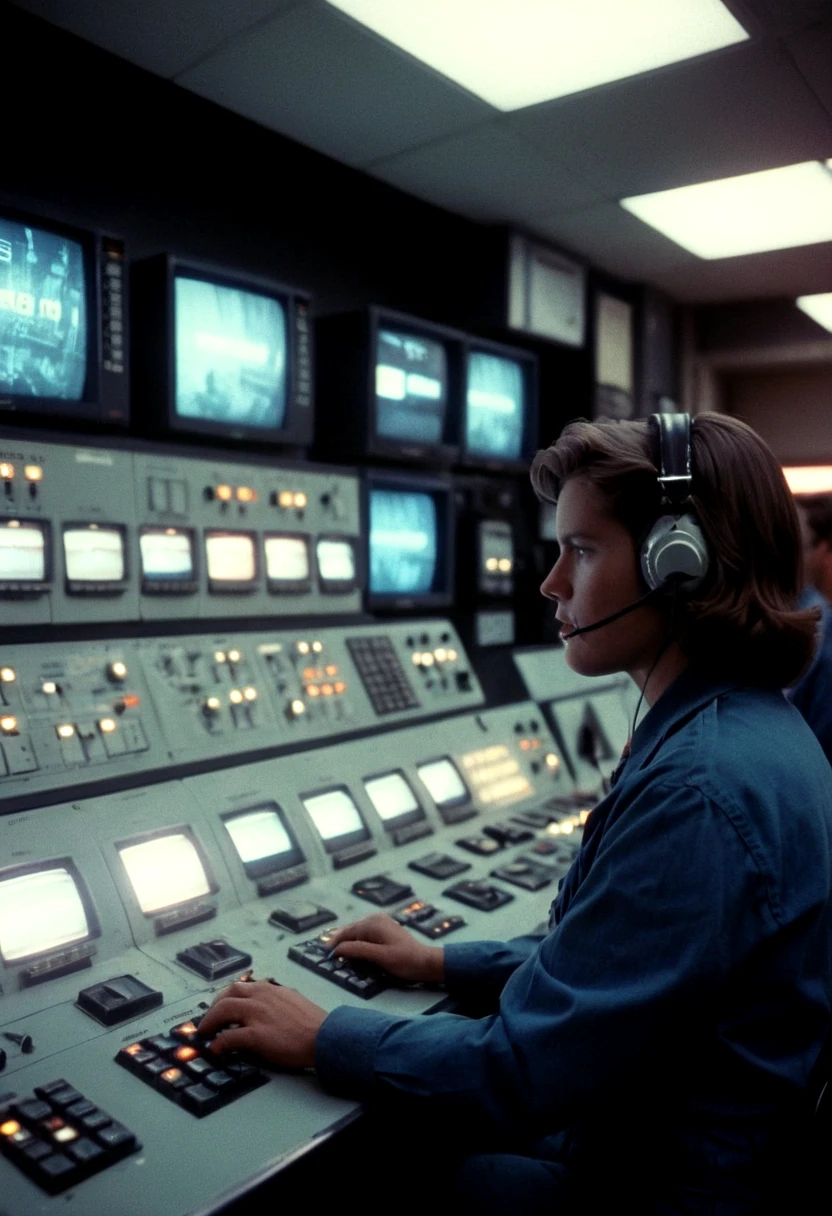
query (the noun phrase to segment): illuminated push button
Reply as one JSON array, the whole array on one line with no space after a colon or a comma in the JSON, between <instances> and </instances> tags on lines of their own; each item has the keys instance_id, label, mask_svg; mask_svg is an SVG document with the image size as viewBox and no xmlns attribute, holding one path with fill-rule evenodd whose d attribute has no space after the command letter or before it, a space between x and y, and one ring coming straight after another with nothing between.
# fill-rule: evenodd
<instances>
[{"instance_id":1,"label":"illuminated push button","mask_svg":"<svg viewBox=\"0 0 832 1216\"><path fill-rule=\"evenodd\" d=\"M277 502L280 507L284 508L288 508L293 505L294 497L292 491L280 491L277 497Z\"/></svg>"},{"instance_id":2,"label":"illuminated push button","mask_svg":"<svg viewBox=\"0 0 832 1216\"><path fill-rule=\"evenodd\" d=\"M18 735L18 721L16 717L12 715L0 716L0 731L7 736L14 736Z\"/></svg>"},{"instance_id":3,"label":"illuminated push button","mask_svg":"<svg viewBox=\"0 0 832 1216\"><path fill-rule=\"evenodd\" d=\"M228 663L235 664L240 662L242 658L241 652L237 649L232 649L227 652Z\"/></svg>"},{"instance_id":4,"label":"illuminated push button","mask_svg":"<svg viewBox=\"0 0 832 1216\"><path fill-rule=\"evenodd\" d=\"M501 558L498 564L500 573L507 574L511 572L512 568L512 563L511 559L505 558Z\"/></svg>"},{"instance_id":5,"label":"illuminated push button","mask_svg":"<svg viewBox=\"0 0 832 1216\"><path fill-rule=\"evenodd\" d=\"M258 501L258 494L252 487L244 486L239 486L236 491L236 495L238 502L245 504L254 503Z\"/></svg>"},{"instance_id":6,"label":"illuminated push button","mask_svg":"<svg viewBox=\"0 0 832 1216\"><path fill-rule=\"evenodd\" d=\"M180 1069L175 1067L171 1067L162 1072L158 1079L159 1088L162 1090L170 1089L175 1091L184 1089L191 1083L189 1077Z\"/></svg>"},{"instance_id":7,"label":"illuminated push button","mask_svg":"<svg viewBox=\"0 0 832 1216\"><path fill-rule=\"evenodd\" d=\"M447 651L447 661L452 662L456 662L458 655L456 650L450 647Z\"/></svg>"},{"instance_id":8,"label":"illuminated push button","mask_svg":"<svg viewBox=\"0 0 832 1216\"><path fill-rule=\"evenodd\" d=\"M422 653L418 651L414 651L412 655L412 661L413 665L418 666L422 665Z\"/></svg>"},{"instance_id":9,"label":"illuminated push button","mask_svg":"<svg viewBox=\"0 0 832 1216\"><path fill-rule=\"evenodd\" d=\"M121 683L126 679L128 672L126 665L122 660L114 660L107 666L107 676L110 681L116 683Z\"/></svg>"},{"instance_id":10,"label":"illuminated push button","mask_svg":"<svg viewBox=\"0 0 832 1216\"><path fill-rule=\"evenodd\" d=\"M495 557L488 557L485 564L487 572L496 572L498 569L498 559Z\"/></svg>"},{"instance_id":11,"label":"illuminated push button","mask_svg":"<svg viewBox=\"0 0 832 1216\"><path fill-rule=\"evenodd\" d=\"M16 682L17 677L15 669L9 666L3 666L0 670L0 681L3 683L8 684Z\"/></svg>"},{"instance_id":12,"label":"illuminated push button","mask_svg":"<svg viewBox=\"0 0 832 1216\"><path fill-rule=\"evenodd\" d=\"M325 674L331 677L337 675L338 671L337 665L330 664L325 667Z\"/></svg>"},{"instance_id":13,"label":"illuminated push button","mask_svg":"<svg viewBox=\"0 0 832 1216\"><path fill-rule=\"evenodd\" d=\"M214 662L217 664L222 664L226 663L227 659L226 651L218 650L214 654Z\"/></svg>"},{"instance_id":14,"label":"illuminated push button","mask_svg":"<svg viewBox=\"0 0 832 1216\"><path fill-rule=\"evenodd\" d=\"M0 479L8 481L13 481L15 474L15 465L9 462L0 462Z\"/></svg>"},{"instance_id":15,"label":"illuminated push button","mask_svg":"<svg viewBox=\"0 0 832 1216\"><path fill-rule=\"evenodd\" d=\"M117 722L112 718L101 718L98 723L98 727L102 734L109 734L115 732L117 729Z\"/></svg>"},{"instance_id":16,"label":"illuminated push button","mask_svg":"<svg viewBox=\"0 0 832 1216\"><path fill-rule=\"evenodd\" d=\"M304 715L306 711L305 703L299 699L295 699L290 702L287 712L290 718L298 718Z\"/></svg>"},{"instance_id":17,"label":"illuminated push button","mask_svg":"<svg viewBox=\"0 0 832 1216\"><path fill-rule=\"evenodd\" d=\"M252 686L248 686L243 691L243 696L245 701L251 703L257 700L258 694L257 689Z\"/></svg>"},{"instance_id":18,"label":"illuminated push button","mask_svg":"<svg viewBox=\"0 0 832 1216\"><path fill-rule=\"evenodd\" d=\"M74 738L76 734L75 726L69 722L56 726L56 733L59 739L63 741Z\"/></svg>"},{"instance_id":19,"label":"illuminated push button","mask_svg":"<svg viewBox=\"0 0 832 1216\"><path fill-rule=\"evenodd\" d=\"M432 667L434 664L434 657L433 653L429 651L424 651L421 656L421 665L424 667Z\"/></svg>"},{"instance_id":20,"label":"illuminated push button","mask_svg":"<svg viewBox=\"0 0 832 1216\"><path fill-rule=\"evenodd\" d=\"M224 503L230 502L233 498L234 494L232 487L226 484L221 484L215 487L215 495L218 500Z\"/></svg>"},{"instance_id":21,"label":"illuminated push button","mask_svg":"<svg viewBox=\"0 0 832 1216\"><path fill-rule=\"evenodd\" d=\"M320 694L321 691L318 685L314 684L308 684L306 687L306 694L311 698L317 698Z\"/></svg>"},{"instance_id":22,"label":"illuminated push button","mask_svg":"<svg viewBox=\"0 0 832 1216\"><path fill-rule=\"evenodd\" d=\"M346 683L343 681L336 681L333 686L334 688L334 692L339 695L342 694L346 691Z\"/></svg>"},{"instance_id":23,"label":"illuminated push button","mask_svg":"<svg viewBox=\"0 0 832 1216\"><path fill-rule=\"evenodd\" d=\"M307 504L307 495L303 492L295 492L292 496L292 505L298 509L304 509Z\"/></svg>"},{"instance_id":24,"label":"illuminated push button","mask_svg":"<svg viewBox=\"0 0 832 1216\"><path fill-rule=\"evenodd\" d=\"M53 681L45 681L42 685L41 692L45 695L50 696L58 694L58 685Z\"/></svg>"},{"instance_id":25,"label":"illuminated push button","mask_svg":"<svg viewBox=\"0 0 832 1216\"><path fill-rule=\"evenodd\" d=\"M545 763L548 769L553 772L558 770L560 766L560 762L559 757L554 753L550 752L545 755Z\"/></svg>"},{"instance_id":26,"label":"illuminated push button","mask_svg":"<svg viewBox=\"0 0 832 1216\"><path fill-rule=\"evenodd\" d=\"M44 471L40 465L27 465L24 469L24 475L26 480L31 483L37 483L43 481Z\"/></svg>"},{"instance_id":27,"label":"illuminated push button","mask_svg":"<svg viewBox=\"0 0 832 1216\"><path fill-rule=\"evenodd\" d=\"M197 1058L199 1054L193 1046L183 1044L176 1049L173 1054L175 1059L178 1064L185 1064Z\"/></svg>"},{"instance_id":28,"label":"illuminated push button","mask_svg":"<svg viewBox=\"0 0 832 1216\"><path fill-rule=\"evenodd\" d=\"M202 707L202 711L205 716L210 719L214 718L221 710L221 702L219 698L215 696L208 696L203 702Z\"/></svg>"},{"instance_id":29,"label":"illuminated push button","mask_svg":"<svg viewBox=\"0 0 832 1216\"><path fill-rule=\"evenodd\" d=\"M172 1028L170 1032L171 1036L182 1042L191 1042L198 1034L198 1027L196 1023L192 1021L187 1021Z\"/></svg>"},{"instance_id":30,"label":"illuminated push button","mask_svg":"<svg viewBox=\"0 0 832 1216\"><path fill-rule=\"evenodd\" d=\"M322 653L323 649L323 643L318 640L314 640L312 644L311 648L314 653L318 654Z\"/></svg>"},{"instance_id":31,"label":"illuminated push button","mask_svg":"<svg viewBox=\"0 0 832 1216\"><path fill-rule=\"evenodd\" d=\"M243 694L241 690L234 688L229 691L229 700L232 705L240 705L243 701Z\"/></svg>"}]
</instances>

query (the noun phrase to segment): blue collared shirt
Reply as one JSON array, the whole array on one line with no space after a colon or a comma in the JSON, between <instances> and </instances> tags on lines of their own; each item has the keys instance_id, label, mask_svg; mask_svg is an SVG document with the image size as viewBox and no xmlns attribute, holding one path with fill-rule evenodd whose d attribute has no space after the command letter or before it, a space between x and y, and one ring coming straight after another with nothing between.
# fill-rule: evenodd
<instances>
[{"instance_id":1,"label":"blue collared shirt","mask_svg":"<svg viewBox=\"0 0 832 1216\"><path fill-rule=\"evenodd\" d=\"M828 759L832 764L832 611L822 595L811 586L806 588L800 600L800 608L816 606L820 608L821 616L818 628L818 644L813 661L809 669L801 679L787 694L792 703L797 707L818 739Z\"/></svg>"},{"instance_id":2,"label":"blue collared shirt","mask_svg":"<svg viewBox=\"0 0 832 1216\"><path fill-rule=\"evenodd\" d=\"M832 839L832 770L805 722L780 692L702 681L687 670L664 693L635 732L628 759L610 793L592 810L580 851L552 906L549 933L543 937L446 946L446 980L451 991L494 995L495 1012L476 1020L444 1013L411 1019L343 1006L329 1014L318 1035L317 1071L325 1087L364 1100L389 1094L430 1097L432 1110L513 1138L532 1140L571 1128L576 1165L603 1159L626 1143L629 1158L646 1136L661 1139L664 1191L731 1189L736 1173L754 1190L761 1155L804 1087L826 1033L832 989L832 904L830 894Z\"/></svg>"}]
</instances>

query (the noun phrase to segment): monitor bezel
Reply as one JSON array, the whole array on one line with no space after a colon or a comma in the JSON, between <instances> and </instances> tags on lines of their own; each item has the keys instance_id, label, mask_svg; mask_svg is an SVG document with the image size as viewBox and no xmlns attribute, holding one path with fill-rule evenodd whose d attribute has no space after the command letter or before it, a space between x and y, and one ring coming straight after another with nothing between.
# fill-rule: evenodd
<instances>
[{"instance_id":1,"label":"monitor bezel","mask_svg":"<svg viewBox=\"0 0 832 1216\"><path fill-rule=\"evenodd\" d=\"M328 855L338 854L353 846L372 839L372 834L359 804L352 792L346 784L341 783L317 788L299 794L299 800L315 837ZM306 804L309 799L337 792L345 793L355 807L363 827L327 840L322 836Z\"/></svg>"},{"instance_id":2,"label":"monitor bezel","mask_svg":"<svg viewBox=\"0 0 832 1216\"><path fill-rule=\"evenodd\" d=\"M220 888L206 852L193 829L187 824L179 824L141 832L131 837L123 837L113 842L129 896L138 912L146 920L154 920L166 915L177 909L185 908L216 895ZM166 837L186 836L195 849L201 863L210 889L206 893L159 907L147 912L142 909L138 894L134 888L126 866L122 858L122 849Z\"/></svg>"},{"instance_id":3,"label":"monitor bezel","mask_svg":"<svg viewBox=\"0 0 832 1216\"><path fill-rule=\"evenodd\" d=\"M149 596L182 595L193 594L199 591L200 565L200 555L197 541L198 533L196 528L185 525L151 524L143 524L137 528L138 556L138 565L141 593ZM192 577L188 579L160 579L148 578L145 574L141 543L142 538L149 534L169 534L171 530L188 536L191 545L192 567Z\"/></svg>"},{"instance_id":4,"label":"monitor bezel","mask_svg":"<svg viewBox=\"0 0 832 1216\"><path fill-rule=\"evenodd\" d=\"M156 429L162 429L169 438L198 435L202 438L279 447L303 447L313 442L314 412L312 381L312 332L309 317L311 295L302 289L275 279L170 253L164 253L137 263L134 269L134 340L144 346L143 358L146 386L150 386L149 405L157 398L162 402L155 415ZM271 298L285 311L287 342L286 408L282 424L272 428L180 416L176 410L176 321L175 284L178 276ZM305 384L300 364L299 331L304 323L304 340L310 344ZM137 373L141 372L140 361L135 359Z\"/></svg>"},{"instance_id":5,"label":"monitor bezel","mask_svg":"<svg viewBox=\"0 0 832 1216\"><path fill-rule=\"evenodd\" d=\"M306 859L288 818L280 805L275 801L269 800L258 804L222 814L220 817L229 839L233 855L241 866L248 878L255 881L305 863ZM279 820L291 843L291 849L283 853L273 854L245 863L240 856L227 825L230 820L239 819L258 811L268 810L276 812Z\"/></svg>"},{"instance_id":6,"label":"monitor bezel","mask_svg":"<svg viewBox=\"0 0 832 1216\"><path fill-rule=\"evenodd\" d=\"M237 528L230 525L204 528L202 533L204 566L208 591L211 595L240 594L253 594L260 590L262 572L261 567L265 557L260 553L259 532L246 528ZM216 579L211 576L207 542L213 536L244 536L251 540L254 559L254 577L250 580L232 580Z\"/></svg>"},{"instance_id":7,"label":"monitor bezel","mask_svg":"<svg viewBox=\"0 0 832 1216\"><path fill-rule=\"evenodd\" d=\"M454 601L455 523L454 485L450 476L430 476L417 473L371 469L365 471L362 481L362 531L364 539L365 603L368 611L407 611L417 608L429 609L450 607ZM376 593L371 589L370 515L370 503L372 492L377 489L430 494L437 503L437 569L442 571L444 589L408 595Z\"/></svg>"},{"instance_id":8,"label":"monitor bezel","mask_svg":"<svg viewBox=\"0 0 832 1216\"><path fill-rule=\"evenodd\" d=\"M361 778L365 794L374 811L386 832L392 834L403 828L419 822L427 821L427 814L425 808L411 782L401 767L371 773ZM393 818L384 818L378 810L367 788L367 782L395 775L401 776L416 802L416 808Z\"/></svg>"},{"instance_id":9,"label":"monitor bezel","mask_svg":"<svg viewBox=\"0 0 832 1216\"><path fill-rule=\"evenodd\" d=\"M25 515L11 515L0 520L0 527L8 528L15 519L22 525L34 525L38 527L44 540L44 578L35 580L17 579L6 579L0 576L0 593L5 597L13 597L28 598L50 592L54 583L54 558L51 520L30 517Z\"/></svg>"},{"instance_id":10,"label":"monitor bezel","mask_svg":"<svg viewBox=\"0 0 832 1216\"><path fill-rule=\"evenodd\" d=\"M107 520L80 520L68 519L61 522L60 547L65 589L68 595L79 596L105 596L122 594L128 590L132 574L131 557L128 541L128 530L127 525ZM123 560L123 577L119 580L80 580L70 577L67 569L65 537L69 531L87 531L92 532L97 530L110 530L118 532L121 536Z\"/></svg>"},{"instance_id":11,"label":"monitor bezel","mask_svg":"<svg viewBox=\"0 0 832 1216\"><path fill-rule=\"evenodd\" d=\"M314 560L319 589L322 594L329 595L349 594L361 586L363 581L363 561L361 549L355 536L343 533L326 532L317 534L314 539ZM355 574L352 579L327 579L322 575L318 554L318 545L322 542L342 543L348 544L351 549L353 556Z\"/></svg>"},{"instance_id":12,"label":"monitor bezel","mask_svg":"<svg viewBox=\"0 0 832 1216\"><path fill-rule=\"evenodd\" d=\"M48 948L13 960L6 960L0 950L0 962L5 967L28 966L37 961L76 947L83 943L93 941L101 936L100 921L90 891L79 870L70 857L44 859L0 868L0 883L9 879L22 876L28 873L37 874L55 869L66 870L74 881L87 921L88 935L70 942Z\"/></svg>"},{"instance_id":13,"label":"monitor bezel","mask_svg":"<svg viewBox=\"0 0 832 1216\"><path fill-rule=\"evenodd\" d=\"M433 804L440 812L447 809L473 804L474 799L469 785L460 771L459 765L449 753L444 753L418 762L414 767L416 776ZM448 762L456 772L465 792L465 795L449 801L437 802L434 798L420 774L419 769L443 761Z\"/></svg>"},{"instance_id":14,"label":"monitor bezel","mask_svg":"<svg viewBox=\"0 0 832 1216\"><path fill-rule=\"evenodd\" d=\"M130 343L129 266L123 239L115 234L90 226L86 226L47 212L25 210L0 198L0 218L76 242L81 247L86 290L88 342L86 370L81 398L75 401L51 397L32 397L0 389L0 420L19 425L23 421L34 424L44 420L70 425L83 423L111 426L116 434L130 423ZM118 259L121 269L121 318L106 316L101 286L104 275L105 251L109 247ZM122 357L120 373L105 368L104 346L105 330L121 320Z\"/></svg>"},{"instance_id":15,"label":"monitor bezel","mask_svg":"<svg viewBox=\"0 0 832 1216\"><path fill-rule=\"evenodd\" d=\"M468 468L511 473L528 471L529 463L539 446L539 361L536 355L522 348L511 346L469 335L464 356L464 377L460 397L460 464ZM496 356L521 364L526 404L523 426L520 455L517 459L492 456L470 451L467 444L468 384L469 355L479 353Z\"/></svg>"},{"instance_id":16,"label":"monitor bezel","mask_svg":"<svg viewBox=\"0 0 832 1216\"><path fill-rule=\"evenodd\" d=\"M312 547L312 535L308 532L294 532L287 530L269 529L262 532L262 570L267 591L274 596L308 594L312 589L315 566L315 558ZM267 542L271 540L285 540L302 541L306 547L308 573L304 579L274 579L269 575L268 568Z\"/></svg>"}]
</instances>

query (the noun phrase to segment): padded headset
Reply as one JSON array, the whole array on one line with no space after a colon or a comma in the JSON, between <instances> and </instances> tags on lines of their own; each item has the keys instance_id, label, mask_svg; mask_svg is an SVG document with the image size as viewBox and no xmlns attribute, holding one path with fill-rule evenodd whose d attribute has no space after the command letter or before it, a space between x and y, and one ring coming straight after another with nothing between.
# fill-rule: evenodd
<instances>
[{"instance_id":1,"label":"padded headset","mask_svg":"<svg viewBox=\"0 0 832 1216\"><path fill-rule=\"evenodd\" d=\"M667 585L680 587L687 593L696 589L706 576L709 564L707 547L703 532L691 508L692 456L690 437L691 419L688 414L655 413L649 420L658 431L659 451L659 483L662 493L662 514L653 525L641 547L640 558L642 574L650 590L657 590Z\"/></svg>"}]
</instances>

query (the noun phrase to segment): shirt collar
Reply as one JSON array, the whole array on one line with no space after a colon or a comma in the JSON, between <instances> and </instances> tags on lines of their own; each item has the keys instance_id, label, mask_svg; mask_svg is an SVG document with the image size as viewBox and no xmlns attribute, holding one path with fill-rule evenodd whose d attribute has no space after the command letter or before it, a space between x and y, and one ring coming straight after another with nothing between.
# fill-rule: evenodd
<instances>
[{"instance_id":1,"label":"shirt collar","mask_svg":"<svg viewBox=\"0 0 832 1216\"><path fill-rule=\"evenodd\" d=\"M717 697L741 684L737 679L698 676L687 667L669 686L658 699L635 731L630 744L629 761L640 764L649 759L663 742L676 728Z\"/></svg>"}]
</instances>

